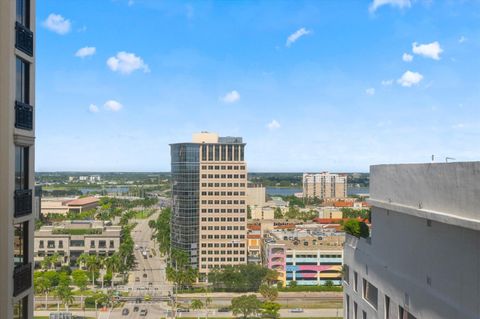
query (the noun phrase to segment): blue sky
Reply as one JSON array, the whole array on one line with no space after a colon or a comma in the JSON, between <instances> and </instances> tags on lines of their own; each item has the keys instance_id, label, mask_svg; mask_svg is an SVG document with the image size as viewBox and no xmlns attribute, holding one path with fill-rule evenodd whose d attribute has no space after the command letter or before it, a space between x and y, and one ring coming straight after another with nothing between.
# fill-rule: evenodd
<instances>
[{"instance_id":1,"label":"blue sky","mask_svg":"<svg viewBox=\"0 0 480 319\"><path fill-rule=\"evenodd\" d=\"M37 2L36 170L41 171L168 171L170 167L169 143L190 141L192 132L213 131L223 135L243 136L247 144L246 156L250 171L367 171L371 164L389 163L428 162L434 153L441 162L448 156L464 161L479 160L480 114L480 1L375 0L369 1L195 1L186 2L150 0L45 0Z\"/></svg>"}]
</instances>

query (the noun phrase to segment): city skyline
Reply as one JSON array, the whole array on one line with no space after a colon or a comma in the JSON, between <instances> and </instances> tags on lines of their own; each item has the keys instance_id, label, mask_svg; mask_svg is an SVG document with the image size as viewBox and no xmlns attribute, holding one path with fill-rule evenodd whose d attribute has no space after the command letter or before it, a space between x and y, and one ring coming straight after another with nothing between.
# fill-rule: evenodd
<instances>
[{"instance_id":1,"label":"city skyline","mask_svg":"<svg viewBox=\"0 0 480 319\"><path fill-rule=\"evenodd\" d=\"M479 84L476 74L480 44L477 16L480 6L474 3L442 3L430 1L384 1L350 2L347 11L340 3L304 1L275 3L267 2L198 2L118 1L46 1L37 9L37 153L36 170L41 171L169 171L168 144L189 139L192 132L213 131L233 136L242 136L249 141L247 158L252 172L273 171L296 172L308 171L367 172L369 165L383 163L428 162L433 153L442 162L447 156L466 161L478 159L480 152L471 148L479 134L477 101Z\"/></svg>"}]
</instances>

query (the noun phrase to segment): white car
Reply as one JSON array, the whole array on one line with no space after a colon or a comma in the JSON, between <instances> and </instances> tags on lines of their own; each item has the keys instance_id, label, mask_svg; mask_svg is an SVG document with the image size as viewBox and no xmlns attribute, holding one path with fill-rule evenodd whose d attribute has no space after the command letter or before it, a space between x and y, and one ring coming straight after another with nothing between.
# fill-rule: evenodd
<instances>
[{"instance_id":1,"label":"white car","mask_svg":"<svg viewBox=\"0 0 480 319\"><path fill-rule=\"evenodd\" d=\"M302 313L304 312L303 308L294 308L289 311L292 313Z\"/></svg>"}]
</instances>

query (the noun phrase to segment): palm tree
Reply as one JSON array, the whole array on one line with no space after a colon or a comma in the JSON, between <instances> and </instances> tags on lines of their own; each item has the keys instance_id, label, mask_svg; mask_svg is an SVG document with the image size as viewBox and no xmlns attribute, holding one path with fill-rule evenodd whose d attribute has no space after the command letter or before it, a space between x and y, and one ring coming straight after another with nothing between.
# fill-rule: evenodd
<instances>
[{"instance_id":1,"label":"palm tree","mask_svg":"<svg viewBox=\"0 0 480 319\"><path fill-rule=\"evenodd\" d=\"M195 299L191 301L191 308L194 310L199 310L203 308L204 306L203 302L202 301L198 299ZM197 314L197 318L200 319L200 314Z\"/></svg>"},{"instance_id":2,"label":"palm tree","mask_svg":"<svg viewBox=\"0 0 480 319\"><path fill-rule=\"evenodd\" d=\"M74 302L74 298L71 287L69 286L63 285L59 285L56 290L55 292L58 299L60 301L63 303L67 312L69 309L69 305L73 303ZM59 306L57 303L57 307L59 308Z\"/></svg>"},{"instance_id":3,"label":"palm tree","mask_svg":"<svg viewBox=\"0 0 480 319\"><path fill-rule=\"evenodd\" d=\"M111 287L113 290L113 282L114 274L119 271L121 265L121 261L119 255L116 253L111 256L105 259L105 264L107 272L111 272L112 274Z\"/></svg>"},{"instance_id":4,"label":"palm tree","mask_svg":"<svg viewBox=\"0 0 480 319\"><path fill-rule=\"evenodd\" d=\"M76 260L76 262L79 268L85 267L89 256L87 253L82 253Z\"/></svg>"},{"instance_id":5,"label":"palm tree","mask_svg":"<svg viewBox=\"0 0 480 319\"><path fill-rule=\"evenodd\" d=\"M206 318L208 319L208 314L209 314L208 310L208 306L211 304L212 300L210 297L206 297L205 300L204 304L205 308Z\"/></svg>"},{"instance_id":6,"label":"palm tree","mask_svg":"<svg viewBox=\"0 0 480 319\"><path fill-rule=\"evenodd\" d=\"M45 294L45 309L47 309L48 301L48 294L51 288L51 283L49 279L43 276L40 276L34 279L34 288L36 293L41 294Z\"/></svg>"},{"instance_id":7,"label":"palm tree","mask_svg":"<svg viewBox=\"0 0 480 319\"><path fill-rule=\"evenodd\" d=\"M91 272L92 278L92 285L95 285L95 272L97 272L100 268L100 262L99 258L95 255L88 255L88 257L86 261L86 266L88 271Z\"/></svg>"}]
</instances>

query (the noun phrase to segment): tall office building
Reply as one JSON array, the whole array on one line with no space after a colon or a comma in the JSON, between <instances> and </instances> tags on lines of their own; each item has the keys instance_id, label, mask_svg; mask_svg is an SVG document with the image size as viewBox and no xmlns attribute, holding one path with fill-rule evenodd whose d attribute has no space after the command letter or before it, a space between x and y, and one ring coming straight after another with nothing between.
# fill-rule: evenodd
<instances>
[{"instance_id":1,"label":"tall office building","mask_svg":"<svg viewBox=\"0 0 480 319\"><path fill-rule=\"evenodd\" d=\"M0 290L0 318L9 318L20 319L33 317L33 298L32 273L34 217L32 213L32 207L34 180L34 116L33 105L35 100L34 79L34 44L33 37L35 25L35 0L1 0L0 5L0 282L3 286Z\"/></svg>"},{"instance_id":2,"label":"tall office building","mask_svg":"<svg viewBox=\"0 0 480 319\"><path fill-rule=\"evenodd\" d=\"M372 229L370 238L358 238L348 235L344 247L344 318L393 319L449 319L456 318L469 319L480 318L480 216L478 211L480 202L480 162L444 163L371 166L370 202L372 206Z\"/></svg>"},{"instance_id":3,"label":"tall office building","mask_svg":"<svg viewBox=\"0 0 480 319\"><path fill-rule=\"evenodd\" d=\"M172 247L181 249L188 252L192 266L198 267L200 273L207 274L211 269L227 265L242 264L247 263L246 233L247 217L246 195L247 183L247 170L244 155L245 144L240 137L220 137L214 133L198 133L193 135L193 141L188 143L171 144L172 201L173 209L171 227L172 231L171 238Z\"/></svg>"},{"instance_id":4,"label":"tall office building","mask_svg":"<svg viewBox=\"0 0 480 319\"><path fill-rule=\"evenodd\" d=\"M303 196L306 198L311 198L316 197L320 199L336 199L343 198L347 197L347 175L333 174L326 172L320 173L303 173Z\"/></svg>"}]
</instances>

